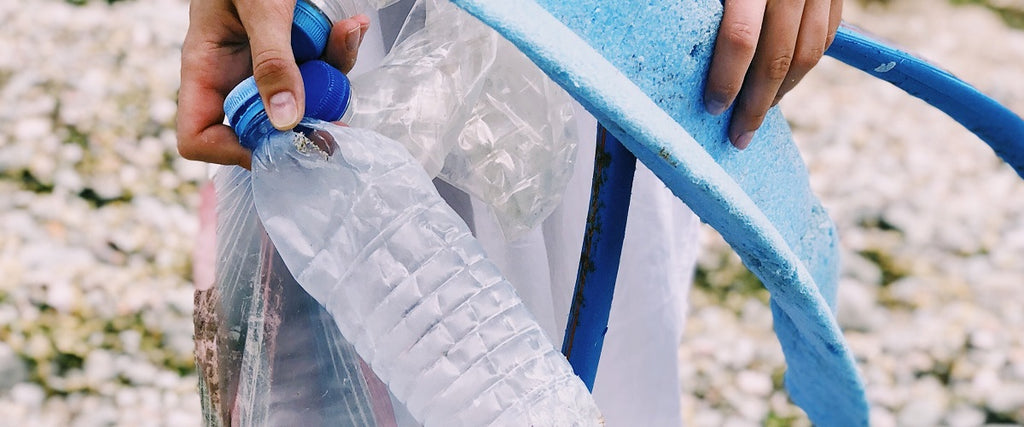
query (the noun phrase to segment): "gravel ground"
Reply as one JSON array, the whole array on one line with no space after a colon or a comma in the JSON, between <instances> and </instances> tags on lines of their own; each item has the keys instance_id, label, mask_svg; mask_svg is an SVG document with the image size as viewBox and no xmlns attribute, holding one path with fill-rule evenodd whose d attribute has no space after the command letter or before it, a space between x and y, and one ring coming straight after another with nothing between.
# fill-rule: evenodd
<instances>
[{"instance_id":1,"label":"gravel ground","mask_svg":"<svg viewBox=\"0 0 1024 427\"><path fill-rule=\"evenodd\" d=\"M180 45L188 19L185 0L94 1L78 7L58 0L34 0L31 7L9 0L0 7L0 195L0 306L0 425L192 425L200 423L191 341L191 248L197 228L196 208L205 166L177 158L173 131ZM845 268L840 291L840 320L867 383L874 425L980 425L986 423L1024 423L1024 327L1024 290L1018 286L1024 270L1024 183L974 136L937 111L887 85L828 59L782 103L808 162L814 187L840 226ZM771 330L765 293L710 231L681 356L686 418L694 425L809 424L779 389L784 362ZM865 6L848 0L846 18L944 66L1017 111L1024 114L1024 32L1010 29L1004 22L1021 22L1024 1L991 0L988 6L954 6L934 0L874 0Z\"/></svg>"},{"instance_id":2,"label":"gravel ground","mask_svg":"<svg viewBox=\"0 0 1024 427\"><path fill-rule=\"evenodd\" d=\"M197 227L197 183L206 176L204 165L178 159L174 131L180 46L187 23L187 2L174 0L150 0L107 5L105 1L78 7L59 1L33 1L30 8L21 1L0 1L0 148L0 302L0 425L198 425L199 405L192 353L192 313L191 252Z\"/></svg>"}]
</instances>

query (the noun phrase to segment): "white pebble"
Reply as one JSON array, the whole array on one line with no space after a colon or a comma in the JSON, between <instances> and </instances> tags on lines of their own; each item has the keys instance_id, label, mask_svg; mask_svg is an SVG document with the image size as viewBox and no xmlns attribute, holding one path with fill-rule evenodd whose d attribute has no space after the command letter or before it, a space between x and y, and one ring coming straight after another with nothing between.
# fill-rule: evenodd
<instances>
[{"instance_id":1,"label":"white pebble","mask_svg":"<svg viewBox=\"0 0 1024 427\"><path fill-rule=\"evenodd\" d=\"M109 351L101 350L94 350L87 355L84 364L84 369L85 375L89 382L93 387L97 387L108 382L113 380L117 374L117 368L114 363L114 359Z\"/></svg>"},{"instance_id":2,"label":"white pebble","mask_svg":"<svg viewBox=\"0 0 1024 427\"><path fill-rule=\"evenodd\" d=\"M10 389L10 395L14 401L20 404L34 408L38 408L43 402L45 398L45 391L39 385L31 383L19 383Z\"/></svg>"},{"instance_id":3,"label":"white pebble","mask_svg":"<svg viewBox=\"0 0 1024 427\"><path fill-rule=\"evenodd\" d=\"M773 388L772 380L769 375L759 372L748 370L740 371L736 376L736 383L738 388L744 393L755 396L758 398L765 398L772 392Z\"/></svg>"}]
</instances>

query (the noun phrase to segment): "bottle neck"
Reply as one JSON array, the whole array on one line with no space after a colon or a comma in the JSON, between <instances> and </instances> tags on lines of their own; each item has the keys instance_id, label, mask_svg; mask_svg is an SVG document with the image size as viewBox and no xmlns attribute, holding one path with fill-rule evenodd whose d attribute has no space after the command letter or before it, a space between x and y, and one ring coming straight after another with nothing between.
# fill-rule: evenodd
<instances>
[{"instance_id":1,"label":"bottle neck","mask_svg":"<svg viewBox=\"0 0 1024 427\"><path fill-rule=\"evenodd\" d=\"M238 136L241 144L250 150L255 151L261 141L265 141L272 134L279 131L273 126L264 110L260 107L258 115Z\"/></svg>"},{"instance_id":2,"label":"bottle neck","mask_svg":"<svg viewBox=\"0 0 1024 427\"><path fill-rule=\"evenodd\" d=\"M350 0L345 1L339 0L299 0L310 4L314 6L322 12L333 22L353 16L361 12L355 6L354 2Z\"/></svg>"}]
</instances>

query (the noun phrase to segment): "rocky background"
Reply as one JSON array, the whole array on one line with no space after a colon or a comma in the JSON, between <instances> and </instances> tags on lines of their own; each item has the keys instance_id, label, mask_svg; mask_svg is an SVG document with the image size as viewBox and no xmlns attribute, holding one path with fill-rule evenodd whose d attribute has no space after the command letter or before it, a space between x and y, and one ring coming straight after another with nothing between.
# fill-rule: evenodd
<instances>
[{"instance_id":1,"label":"rocky background","mask_svg":"<svg viewBox=\"0 0 1024 427\"><path fill-rule=\"evenodd\" d=\"M178 158L173 130L181 43L188 20L185 0L4 0L0 2L0 236L0 425L197 425L200 421L192 347L191 251L197 230L198 189L205 177L205 166ZM839 225L845 269L840 290L840 320L867 383L873 425L981 425L987 423L1024 423L1024 254L1024 183L974 136L941 113L881 82L828 59L782 103L810 167L812 184ZM809 422L780 389L784 360L772 333L766 293L710 229L692 297L693 304L680 362L686 394L684 412L691 425L805 425ZM1024 115L1024 0L847 0L845 19L942 65Z\"/></svg>"}]
</instances>

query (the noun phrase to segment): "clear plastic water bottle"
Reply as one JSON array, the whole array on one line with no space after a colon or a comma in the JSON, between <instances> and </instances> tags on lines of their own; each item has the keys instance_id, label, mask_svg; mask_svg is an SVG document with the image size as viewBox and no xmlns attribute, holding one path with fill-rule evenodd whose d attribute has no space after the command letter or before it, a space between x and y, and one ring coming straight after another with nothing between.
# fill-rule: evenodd
<instances>
[{"instance_id":1,"label":"clear plastic water bottle","mask_svg":"<svg viewBox=\"0 0 1024 427\"><path fill-rule=\"evenodd\" d=\"M419 422L430 426L532 425L601 425L601 416L588 390L540 327L457 214L438 195L429 176L403 145L369 130L349 128L329 122L342 118L351 93L344 75L323 62L313 60L300 65L306 92L306 118L293 131L281 132L271 126L252 78L241 83L225 101L225 113L243 144L253 150L252 193L258 215L285 264L302 288L330 313L342 334Z\"/></svg>"},{"instance_id":2,"label":"clear plastic water bottle","mask_svg":"<svg viewBox=\"0 0 1024 427\"><path fill-rule=\"evenodd\" d=\"M426 173L401 144L373 132L318 122L304 122L305 132L274 133L256 148L253 161L253 191L256 208L269 236L298 283L333 316L342 334L418 421L428 426L532 425L598 425L601 417L589 392L485 253L460 217L440 198Z\"/></svg>"}]
</instances>

